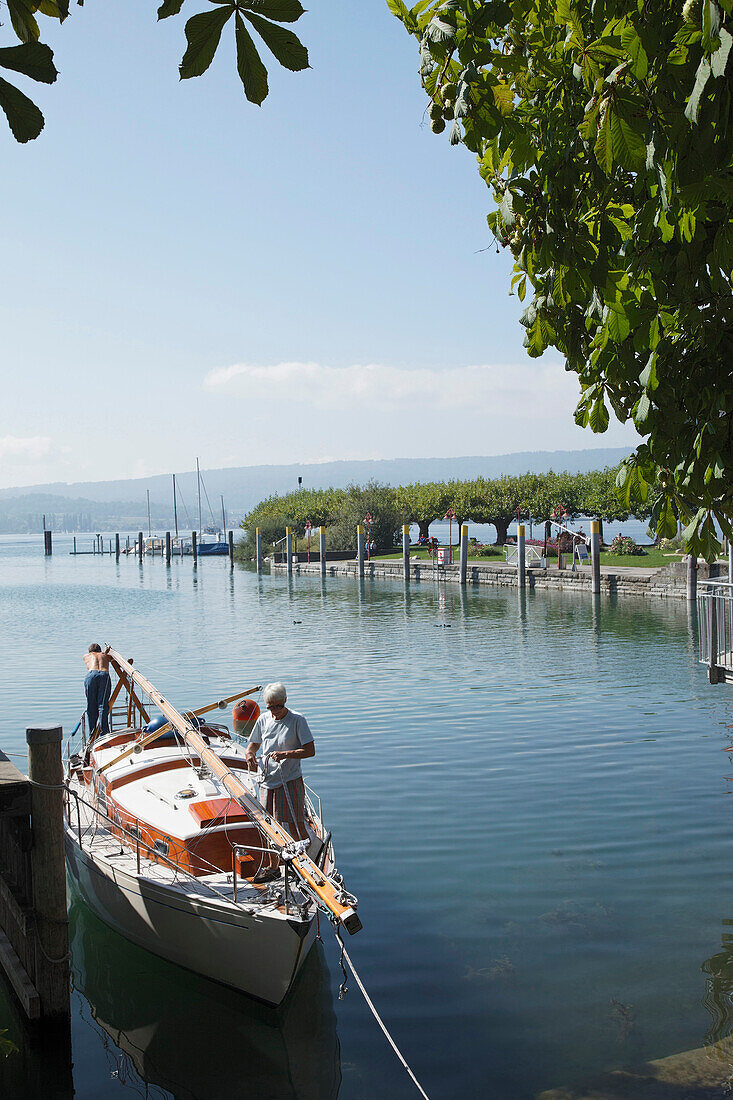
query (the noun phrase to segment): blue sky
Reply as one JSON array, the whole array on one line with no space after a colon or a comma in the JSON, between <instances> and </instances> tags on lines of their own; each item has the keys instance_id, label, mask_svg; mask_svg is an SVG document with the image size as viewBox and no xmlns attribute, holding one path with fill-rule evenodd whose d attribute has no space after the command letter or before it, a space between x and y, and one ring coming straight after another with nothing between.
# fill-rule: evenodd
<instances>
[{"instance_id":1,"label":"blue sky","mask_svg":"<svg viewBox=\"0 0 733 1100\"><path fill-rule=\"evenodd\" d=\"M246 102L236 77L230 37L204 77L180 83L177 68L185 45L182 16L157 24L156 5L109 0L76 9L61 29L44 20L61 78L50 88L19 82L45 111L46 128L38 141L19 147L0 125L4 167L3 401L0 407L0 485L7 486L54 480L125 477L192 468L196 454L206 467L355 458L442 456L633 444L633 431L616 425L602 438L575 428L572 417L577 387L555 353L538 363L525 357L517 299L508 296L510 257L492 249L485 219L491 200L469 152L431 134L418 78L416 48L381 0L315 0L295 28L309 48L312 70L292 75L269 63L271 94L260 109ZM205 0L186 0L183 17L209 7Z\"/></svg>"}]
</instances>

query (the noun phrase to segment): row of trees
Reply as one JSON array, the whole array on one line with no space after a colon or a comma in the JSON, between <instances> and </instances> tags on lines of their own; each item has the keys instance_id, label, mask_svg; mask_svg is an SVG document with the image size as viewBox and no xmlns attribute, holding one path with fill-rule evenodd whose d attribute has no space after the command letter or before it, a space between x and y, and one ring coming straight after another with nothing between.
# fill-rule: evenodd
<instances>
[{"instance_id":1,"label":"row of trees","mask_svg":"<svg viewBox=\"0 0 733 1100\"><path fill-rule=\"evenodd\" d=\"M497 533L497 545L505 542L509 526L517 517L547 520L559 509L573 517L588 515L610 520L625 520L632 514L644 517L649 512L639 507L633 513L614 491L618 467L583 473L555 473L508 475L493 479L481 477L468 481L418 483L397 487L385 486L373 481L363 486L351 485L345 489L300 490L283 496L274 495L261 502L242 519L245 552L253 547L255 527L260 527L264 544L271 545L283 536L285 526L291 526L300 538L306 533L308 523L314 528L327 526L327 548L349 550L355 547L355 528L368 515L372 516L371 536L380 547L392 547L403 523L418 523L421 536L427 536L430 523L444 518L450 509L459 524L468 521L494 525Z\"/></svg>"}]
</instances>

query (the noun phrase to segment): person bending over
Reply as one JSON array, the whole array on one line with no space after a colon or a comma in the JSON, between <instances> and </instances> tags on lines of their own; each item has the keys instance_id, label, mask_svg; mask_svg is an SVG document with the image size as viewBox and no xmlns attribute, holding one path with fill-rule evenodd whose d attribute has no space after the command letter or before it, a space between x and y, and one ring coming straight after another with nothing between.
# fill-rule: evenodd
<instances>
[{"instance_id":1,"label":"person bending over","mask_svg":"<svg viewBox=\"0 0 733 1100\"><path fill-rule=\"evenodd\" d=\"M305 790L301 770L301 760L315 756L315 746L311 732L304 716L286 708L287 692L285 686L278 682L266 686L263 692L267 713L257 719L249 739L245 755L249 770L257 770L257 753L260 748L264 778L261 783L266 793L265 809L296 839L308 840L305 824ZM279 859L273 851L269 856L267 865L254 876L254 883L263 883L279 877Z\"/></svg>"},{"instance_id":2,"label":"person bending over","mask_svg":"<svg viewBox=\"0 0 733 1100\"><path fill-rule=\"evenodd\" d=\"M109 733L109 701L111 693L111 681L109 673L109 646L102 652L101 645L92 642L87 653L83 655L83 660L88 670L84 683L87 705L88 727L90 738L93 734L98 724L102 734Z\"/></svg>"}]
</instances>

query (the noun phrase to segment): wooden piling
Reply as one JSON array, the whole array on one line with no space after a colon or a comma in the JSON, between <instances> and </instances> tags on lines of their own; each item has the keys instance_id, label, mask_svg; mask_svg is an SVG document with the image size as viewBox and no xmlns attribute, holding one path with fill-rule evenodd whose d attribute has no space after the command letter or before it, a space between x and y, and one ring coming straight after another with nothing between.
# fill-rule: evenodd
<instances>
[{"instance_id":1,"label":"wooden piling","mask_svg":"<svg viewBox=\"0 0 733 1100\"><path fill-rule=\"evenodd\" d=\"M459 578L461 586L465 586L467 582L468 546L468 524L462 524L460 531L460 555Z\"/></svg>"},{"instance_id":2,"label":"wooden piling","mask_svg":"<svg viewBox=\"0 0 733 1100\"><path fill-rule=\"evenodd\" d=\"M257 573L262 572L263 564L262 541L261 527L256 527L255 535L256 547L256 569Z\"/></svg>"},{"instance_id":3,"label":"wooden piling","mask_svg":"<svg viewBox=\"0 0 733 1100\"><path fill-rule=\"evenodd\" d=\"M77 543L76 536L74 536L73 539L73 554L76 555L77 551Z\"/></svg>"},{"instance_id":4,"label":"wooden piling","mask_svg":"<svg viewBox=\"0 0 733 1100\"><path fill-rule=\"evenodd\" d=\"M402 547L403 569L404 579L409 582L410 576L410 528L409 524L403 524L402 533Z\"/></svg>"},{"instance_id":5,"label":"wooden piling","mask_svg":"<svg viewBox=\"0 0 733 1100\"><path fill-rule=\"evenodd\" d=\"M138 534L138 542L137 546L138 550L138 556L140 563L142 563L143 557L143 533L141 530Z\"/></svg>"},{"instance_id":6,"label":"wooden piling","mask_svg":"<svg viewBox=\"0 0 733 1100\"><path fill-rule=\"evenodd\" d=\"M526 563L525 540L525 528L524 524L518 524L517 531L517 585L520 590L526 588Z\"/></svg>"},{"instance_id":7,"label":"wooden piling","mask_svg":"<svg viewBox=\"0 0 733 1100\"><path fill-rule=\"evenodd\" d=\"M230 565L230 569L234 569L234 535L232 529L228 533L228 548Z\"/></svg>"},{"instance_id":8,"label":"wooden piling","mask_svg":"<svg viewBox=\"0 0 733 1100\"><path fill-rule=\"evenodd\" d=\"M292 527L286 527L286 553L287 571L290 576L293 571L293 548Z\"/></svg>"},{"instance_id":9,"label":"wooden piling","mask_svg":"<svg viewBox=\"0 0 733 1100\"><path fill-rule=\"evenodd\" d=\"M192 552L193 560L194 564L197 564L198 556L197 531L192 531L191 535L192 545Z\"/></svg>"},{"instance_id":10,"label":"wooden piling","mask_svg":"<svg viewBox=\"0 0 733 1100\"><path fill-rule=\"evenodd\" d=\"M49 529L44 532L44 556L52 556L52 533Z\"/></svg>"},{"instance_id":11,"label":"wooden piling","mask_svg":"<svg viewBox=\"0 0 733 1100\"><path fill-rule=\"evenodd\" d=\"M171 561L172 547L171 538L171 534L169 530L165 534L165 556L166 564L170 565Z\"/></svg>"},{"instance_id":12,"label":"wooden piling","mask_svg":"<svg viewBox=\"0 0 733 1100\"><path fill-rule=\"evenodd\" d=\"M364 578L365 547L365 530L363 525L359 524L357 527L357 551L358 573L359 577Z\"/></svg>"},{"instance_id":13,"label":"wooden piling","mask_svg":"<svg viewBox=\"0 0 733 1100\"><path fill-rule=\"evenodd\" d=\"M596 595L600 593L601 589L600 558L600 524L598 520L592 520L590 524L591 535L590 539L591 545L592 594Z\"/></svg>"},{"instance_id":14,"label":"wooden piling","mask_svg":"<svg viewBox=\"0 0 733 1100\"><path fill-rule=\"evenodd\" d=\"M48 725L26 728L29 759L29 777L31 781L31 815L33 838L31 857L36 940L35 985L41 1000L41 1009L44 1016L66 1015L70 1012L69 987L69 947L64 846L64 800L61 726Z\"/></svg>"},{"instance_id":15,"label":"wooden piling","mask_svg":"<svg viewBox=\"0 0 733 1100\"><path fill-rule=\"evenodd\" d=\"M120 555L120 537L119 533L115 533L115 556L117 561L119 561Z\"/></svg>"},{"instance_id":16,"label":"wooden piling","mask_svg":"<svg viewBox=\"0 0 733 1100\"><path fill-rule=\"evenodd\" d=\"M327 562L326 553L326 527L322 525L319 530L319 545L320 571L322 576L326 576L326 566Z\"/></svg>"}]
</instances>

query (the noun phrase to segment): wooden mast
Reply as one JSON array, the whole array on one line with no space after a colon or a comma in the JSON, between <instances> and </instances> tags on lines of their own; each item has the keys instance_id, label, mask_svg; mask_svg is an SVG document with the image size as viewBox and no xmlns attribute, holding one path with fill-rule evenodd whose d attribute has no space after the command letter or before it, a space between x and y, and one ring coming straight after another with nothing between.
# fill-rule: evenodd
<instances>
[{"instance_id":1,"label":"wooden mast","mask_svg":"<svg viewBox=\"0 0 733 1100\"><path fill-rule=\"evenodd\" d=\"M252 795L232 771L206 743L190 721L185 718L165 699L149 681L116 651L108 649L110 660L118 675L123 669L133 682L138 684L202 760L220 780L230 794L270 840L277 850L295 843L294 839L264 808ZM305 853L294 857L290 865L308 888L350 934L358 933L362 925L353 905L340 899L343 894L341 887L329 879Z\"/></svg>"}]
</instances>

